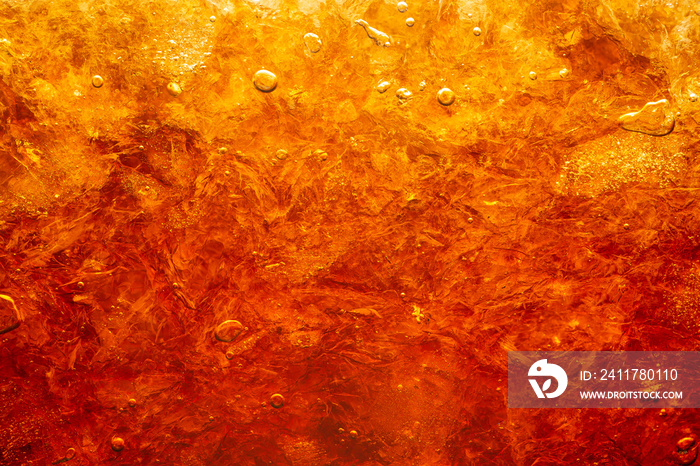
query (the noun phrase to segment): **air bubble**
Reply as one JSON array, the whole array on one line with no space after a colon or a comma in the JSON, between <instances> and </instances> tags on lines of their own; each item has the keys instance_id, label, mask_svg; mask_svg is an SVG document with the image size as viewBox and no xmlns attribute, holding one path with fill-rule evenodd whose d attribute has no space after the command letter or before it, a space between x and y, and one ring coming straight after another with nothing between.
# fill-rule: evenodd
<instances>
[{"instance_id":1,"label":"air bubble","mask_svg":"<svg viewBox=\"0 0 700 466\"><path fill-rule=\"evenodd\" d=\"M531 71L529 74L529 78L532 80L536 80L537 78L537 73L535 71Z\"/></svg>"},{"instance_id":2,"label":"air bubble","mask_svg":"<svg viewBox=\"0 0 700 466\"><path fill-rule=\"evenodd\" d=\"M391 85L392 84L388 81L384 80L385 81L381 81L377 86L377 90L379 93L383 93L387 91Z\"/></svg>"},{"instance_id":3,"label":"air bubble","mask_svg":"<svg viewBox=\"0 0 700 466\"><path fill-rule=\"evenodd\" d=\"M404 88L399 88L396 92L396 96L402 101L410 99L412 96L412 94L408 89Z\"/></svg>"},{"instance_id":4,"label":"air bubble","mask_svg":"<svg viewBox=\"0 0 700 466\"><path fill-rule=\"evenodd\" d=\"M92 77L92 84L95 88L99 88L103 86L104 81L102 77L98 75L96 75Z\"/></svg>"},{"instance_id":5,"label":"air bubble","mask_svg":"<svg viewBox=\"0 0 700 466\"><path fill-rule=\"evenodd\" d=\"M134 398L132 398L128 400L128 405L133 408L134 407L136 406L137 402Z\"/></svg>"},{"instance_id":6,"label":"air bubble","mask_svg":"<svg viewBox=\"0 0 700 466\"><path fill-rule=\"evenodd\" d=\"M425 81L422 81L419 85L419 89L420 91L424 91L427 85Z\"/></svg>"},{"instance_id":7,"label":"air bubble","mask_svg":"<svg viewBox=\"0 0 700 466\"><path fill-rule=\"evenodd\" d=\"M75 457L76 453L76 450L73 448L68 448L66 452L65 457L68 461L69 460Z\"/></svg>"},{"instance_id":8,"label":"air bubble","mask_svg":"<svg viewBox=\"0 0 700 466\"><path fill-rule=\"evenodd\" d=\"M474 27L473 30L473 34L476 36L480 36L482 31L481 30L479 27Z\"/></svg>"},{"instance_id":9,"label":"air bubble","mask_svg":"<svg viewBox=\"0 0 700 466\"><path fill-rule=\"evenodd\" d=\"M215 16L211 16L210 18L210 22L212 22L212 23L216 21L216 17Z\"/></svg>"},{"instance_id":10,"label":"air bubble","mask_svg":"<svg viewBox=\"0 0 700 466\"><path fill-rule=\"evenodd\" d=\"M452 104L455 100L455 94L451 89L447 88L441 88L437 94L437 98L440 104L444 106L448 106Z\"/></svg>"},{"instance_id":11,"label":"air bubble","mask_svg":"<svg viewBox=\"0 0 700 466\"><path fill-rule=\"evenodd\" d=\"M322 42L318 35L312 33L308 33L304 35L304 42L306 46L311 53L315 53L319 52L322 46Z\"/></svg>"},{"instance_id":12,"label":"air bubble","mask_svg":"<svg viewBox=\"0 0 700 466\"><path fill-rule=\"evenodd\" d=\"M399 12L403 13L407 11L408 10L408 6L406 2L402 1L401 1L397 3L397 8Z\"/></svg>"},{"instance_id":13,"label":"air bubble","mask_svg":"<svg viewBox=\"0 0 700 466\"><path fill-rule=\"evenodd\" d=\"M230 342L234 340L242 333L244 328L242 324L238 321L234 320L228 320L219 324L215 330L215 338L222 342Z\"/></svg>"},{"instance_id":14,"label":"air bubble","mask_svg":"<svg viewBox=\"0 0 700 466\"><path fill-rule=\"evenodd\" d=\"M123 450L125 446L125 443L123 439L119 437L113 437L111 441L111 447L115 452L119 452Z\"/></svg>"},{"instance_id":15,"label":"air bubble","mask_svg":"<svg viewBox=\"0 0 700 466\"><path fill-rule=\"evenodd\" d=\"M689 95L689 100L692 102L696 102L698 98L698 96L694 93L691 92Z\"/></svg>"},{"instance_id":16,"label":"air bubble","mask_svg":"<svg viewBox=\"0 0 700 466\"><path fill-rule=\"evenodd\" d=\"M265 70L260 70L254 74L254 84L256 88L262 92L272 92L277 86L277 79L276 75L269 71Z\"/></svg>"},{"instance_id":17,"label":"air bubble","mask_svg":"<svg viewBox=\"0 0 700 466\"><path fill-rule=\"evenodd\" d=\"M359 438L358 437L359 435L357 431L356 430L352 430L349 432L349 436L353 439Z\"/></svg>"},{"instance_id":18,"label":"air bubble","mask_svg":"<svg viewBox=\"0 0 700 466\"><path fill-rule=\"evenodd\" d=\"M171 82L167 84L167 90L170 95L174 97L176 97L180 95L182 91L180 87L177 83Z\"/></svg>"},{"instance_id":19,"label":"air bubble","mask_svg":"<svg viewBox=\"0 0 700 466\"><path fill-rule=\"evenodd\" d=\"M288 153L287 151L283 149L279 149L276 153L276 157L280 160L284 160L288 157Z\"/></svg>"},{"instance_id":20,"label":"air bubble","mask_svg":"<svg viewBox=\"0 0 700 466\"><path fill-rule=\"evenodd\" d=\"M285 402L283 395L279 394L273 394L270 399L270 403L273 407L278 409L284 406L284 400Z\"/></svg>"},{"instance_id":21,"label":"air bubble","mask_svg":"<svg viewBox=\"0 0 700 466\"><path fill-rule=\"evenodd\" d=\"M412 27L415 23L415 20L411 17L410 17L406 19L406 24L408 27Z\"/></svg>"}]
</instances>

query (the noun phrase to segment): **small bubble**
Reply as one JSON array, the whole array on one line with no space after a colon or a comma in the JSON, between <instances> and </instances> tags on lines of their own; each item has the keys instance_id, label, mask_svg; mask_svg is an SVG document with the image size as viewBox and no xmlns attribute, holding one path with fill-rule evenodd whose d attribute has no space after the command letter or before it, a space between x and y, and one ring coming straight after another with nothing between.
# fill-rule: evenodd
<instances>
[{"instance_id":1,"label":"small bubble","mask_svg":"<svg viewBox=\"0 0 700 466\"><path fill-rule=\"evenodd\" d=\"M139 145L141 146L138 146L138 149L142 151L144 150L144 146L143 145Z\"/></svg>"},{"instance_id":2,"label":"small bubble","mask_svg":"<svg viewBox=\"0 0 700 466\"><path fill-rule=\"evenodd\" d=\"M180 285L176 282L173 282L172 286L174 290L175 289L180 289Z\"/></svg>"},{"instance_id":3,"label":"small bubble","mask_svg":"<svg viewBox=\"0 0 700 466\"><path fill-rule=\"evenodd\" d=\"M624 229L627 230L630 228L630 225L626 223L623 226Z\"/></svg>"},{"instance_id":4,"label":"small bubble","mask_svg":"<svg viewBox=\"0 0 700 466\"><path fill-rule=\"evenodd\" d=\"M537 73L535 71L531 71L529 74L530 79L532 80L536 80L537 78Z\"/></svg>"},{"instance_id":5,"label":"small bubble","mask_svg":"<svg viewBox=\"0 0 700 466\"><path fill-rule=\"evenodd\" d=\"M99 88L103 86L104 81L102 77L98 75L96 75L92 77L92 84L95 88Z\"/></svg>"},{"instance_id":6,"label":"small bubble","mask_svg":"<svg viewBox=\"0 0 700 466\"><path fill-rule=\"evenodd\" d=\"M284 160L288 157L288 153L287 151L283 149L279 149L276 153L276 157L280 160Z\"/></svg>"},{"instance_id":7,"label":"small bubble","mask_svg":"<svg viewBox=\"0 0 700 466\"><path fill-rule=\"evenodd\" d=\"M270 399L270 403L273 407L278 409L284 406L284 400L285 402L283 395L279 394L273 394Z\"/></svg>"},{"instance_id":8,"label":"small bubble","mask_svg":"<svg viewBox=\"0 0 700 466\"><path fill-rule=\"evenodd\" d=\"M167 90L170 95L174 97L176 97L180 95L182 91L180 87L177 83L171 82L167 84Z\"/></svg>"},{"instance_id":9,"label":"small bubble","mask_svg":"<svg viewBox=\"0 0 700 466\"><path fill-rule=\"evenodd\" d=\"M65 458L69 460L75 457L76 451L74 448L68 448L65 455Z\"/></svg>"},{"instance_id":10,"label":"small bubble","mask_svg":"<svg viewBox=\"0 0 700 466\"><path fill-rule=\"evenodd\" d=\"M403 390L403 385L401 384L400 383L397 387L398 390L401 391Z\"/></svg>"},{"instance_id":11,"label":"small bubble","mask_svg":"<svg viewBox=\"0 0 700 466\"><path fill-rule=\"evenodd\" d=\"M215 330L215 338L222 342L231 342L242 333L243 329L243 325L239 321L233 320L228 320L219 324Z\"/></svg>"},{"instance_id":12,"label":"small bubble","mask_svg":"<svg viewBox=\"0 0 700 466\"><path fill-rule=\"evenodd\" d=\"M135 407L137 403L135 399L133 398L132 398L128 400L128 405L131 407Z\"/></svg>"},{"instance_id":13,"label":"small bubble","mask_svg":"<svg viewBox=\"0 0 700 466\"><path fill-rule=\"evenodd\" d=\"M399 12L403 13L407 11L408 10L408 6L406 2L402 1L401 1L397 3L397 8Z\"/></svg>"},{"instance_id":14,"label":"small bubble","mask_svg":"<svg viewBox=\"0 0 700 466\"><path fill-rule=\"evenodd\" d=\"M277 79L276 75L269 71L265 70L260 70L255 73L254 78L254 84L257 89L262 92L272 92L277 86Z\"/></svg>"},{"instance_id":15,"label":"small bubble","mask_svg":"<svg viewBox=\"0 0 700 466\"><path fill-rule=\"evenodd\" d=\"M210 18L210 22L212 22L212 23L216 21L216 16L211 16Z\"/></svg>"},{"instance_id":16,"label":"small bubble","mask_svg":"<svg viewBox=\"0 0 700 466\"><path fill-rule=\"evenodd\" d=\"M467 219L468 223L472 223L473 222L473 218L471 217L470 217Z\"/></svg>"},{"instance_id":17,"label":"small bubble","mask_svg":"<svg viewBox=\"0 0 700 466\"><path fill-rule=\"evenodd\" d=\"M311 53L315 53L319 52L322 46L322 42L318 35L312 33L308 33L304 35L304 42L306 46Z\"/></svg>"},{"instance_id":18,"label":"small bubble","mask_svg":"<svg viewBox=\"0 0 700 466\"><path fill-rule=\"evenodd\" d=\"M696 94L691 92L689 95L689 100L692 102L696 102L698 98Z\"/></svg>"},{"instance_id":19,"label":"small bubble","mask_svg":"<svg viewBox=\"0 0 700 466\"><path fill-rule=\"evenodd\" d=\"M441 88L437 94L437 98L440 104L444 106L448 106L455 102L455 94L451 89L447 88Z\"/></svg>"},{"instance_id":20,"label":"small bubble","mask_svg":"<svg viewBox=\"0 0 700 466\"><path fill-rule=\"evenodd\" d=\"M401 100L407 100L411 98L412 94L408 89L404 88L399 88L396 92L396 96Z\"/></svg>"},{"instance_id":21,"label":"small bubble","mask_svg":"<svg viewBox=\"0 0 700 466\"><path fill-rule=\"evenodd\" d=\"M111 447L115 452L119 452L123 450L125 446L125 443L123 439L119 437L113 437L111 441Z\"/></svg>"},{"instance_id":22,"label":"small bubble","mask_svg":"<svg viewBox=\"0 0 700 466\"><path fill-rule=\"evenodd\" d=\"M267 403L263 401L262 403L261 401L261 407L266 407L267 405Z\"/></svg>"},{"instance_id":23,"label":"small bubble","mask_svg":"<svg viewBox=\"0 0 700 466\"><path fill-rule=\"evenodd\" d=\"M218 149L218 153L220 154L224 154L228 152L228 149L225 147L221 147Z\"/></svg>"},{"instance_id":24,"label":"small bubble","mask_svg":"<svg viewBox=\"0 0 700 466\"><path fill-rule=\"evenodd\" d=\"M412 27L415 23L415 22L414 18L410 17L406 19L406 24L408 27Z\"/></svg>"},{"instance_id":25,"label":"small bubble","mask_svg":"<svg viewBox=\"0 0 700 466\"><path fill-rule=\"evenodd\" d=\"M234 355L234 353L230 350L226 352L225 357L229 360L233 359Z\"/></svg>"},{"instance_id":26,"label":"small bubble","mask_svg":"<svg viewBox=\"0 0 700 466\"><path fill-rule=\"evenodd\" d=\"M80 280L77 284L77 286L79 289L83 289L84 287L84 283L81 281Z\"/></svg>"},{"instance_id":27,"label":"small bubble","mask_svg":"<svg viewBox=\"0 0 700 466\"><path fill-rule=\"evenodd\" d=\"M473 30L473 34L476 36L480 36L482 31L481 30L479 27L474 27Z\"/></svg>"},{"instance_id":28,"label":"small bubble","mask_svg":"<svg viewBox=\"0 0 700 466\"><path fill-rule=\"evenodd\" d=\"M211 415L210 414L209 419L210 422L214 421L214 417L215 416Z\"/></svg>"},{"instance_id":29,"label":"small bubble","mask_svg":"<svg viewBox=\"0 0 700 466\"><path fill-rule=\"evenodd\" d=\"M570 73L570 72L567 68L563 68L563 69L559 71L559 74L562 79L565 79L569 77Z\"/></svg>"},{"instance_id":30,"label":"small bubble","mask_svg":"<svg viewBox=\"0 0 700 466\"><path fill-rule=\"evenodd\" d=\"M420 91L424 91L427 85L425 81L421 81L421 83L419 85L419 89Z\"/></svg>"},{"instance_id":31,"label":"small bubble","mask_svg":"<svg viewBox=\"0 0 700 466\"><path fill-rule=\"evenodd\" d=\"M349 433L349 436L353 439L359 438L358 437L359 433L355 430L351 430Z\"/></svg>"},{"instance_id":32,"label":"small bubble","mask_svg":"<svg viewBox=\"0 0 700 466\"><path fill-rule=\"evenodd\" d=\"M391 85L392 84L388 81L384 80L385 81L381 81L377 86L377 90L379 93L383 93L387 91Z\"/></svg>"}]
</instances>

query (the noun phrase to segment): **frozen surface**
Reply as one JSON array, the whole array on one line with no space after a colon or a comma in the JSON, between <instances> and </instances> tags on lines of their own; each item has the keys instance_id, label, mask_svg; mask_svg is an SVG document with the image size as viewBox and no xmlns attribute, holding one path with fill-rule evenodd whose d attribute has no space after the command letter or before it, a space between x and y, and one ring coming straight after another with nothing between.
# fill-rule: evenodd
<instances>
[{"instance_id":1,"label":"frozen surface","mask_svg":"<svg viewBox=\"0 0 700 466\"><path fill-rule=\"evenodd\" d=\"M392 1L150 1L0 0L0 339L0 464L135 465L645 465L682 464L697 449L698 413L678 410L507 410L507 350L700 350L700 176L698 160L700 8L691 1L408 1L405 14Z\"/></svg>"}]
</instances>

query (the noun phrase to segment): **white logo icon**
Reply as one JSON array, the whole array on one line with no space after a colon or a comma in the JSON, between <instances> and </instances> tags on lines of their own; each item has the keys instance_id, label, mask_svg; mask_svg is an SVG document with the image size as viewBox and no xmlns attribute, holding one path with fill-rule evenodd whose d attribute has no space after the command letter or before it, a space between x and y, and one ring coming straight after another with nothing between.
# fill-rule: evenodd
<instances>
[{"instance_id":1,"label":"white logo icon","mask_svg":"<svg viewBox=\"0 0 700 466\"><path fill-rule=\"evenodd\" d=\"M528 376L533 377L549 377L543 384L541 388L535 379L528 379L538 398L555 398L561 395L566 389L568 382L568 378L566 372L559 366L555 364L548 364L546 358L535 362L529 369ZM552 378L556 379L557 383L557 389L550 393L545 393L551 387Z\"/></svg>"}]
</instances>

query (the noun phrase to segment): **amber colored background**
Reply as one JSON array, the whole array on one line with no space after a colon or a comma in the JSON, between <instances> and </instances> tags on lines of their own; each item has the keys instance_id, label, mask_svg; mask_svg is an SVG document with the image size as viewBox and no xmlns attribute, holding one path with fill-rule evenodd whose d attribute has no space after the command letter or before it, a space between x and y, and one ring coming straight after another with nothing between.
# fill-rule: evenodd
<instances>
[{"instance_id":1,"label":"amber colored background","mask_svg":"<svg viewBox=\"0 0 700 466\"><path fill-rule=\"evenodd\" d=\"M507 409L507 350L698 350L700 326L700 166L697 157L700 110L700 11L692 1L591 1L410 0L405 14L393 2L290 0L150 0L1 0L0 11L0 329L20 326L0 335L0 463L7 465L270 465L662 465L686 463L697 449L679 452L677 441L700 430L697 410ZM238 320L245 329L228 344L215 339L214 329L225 320ZM279 86L268 94L255 89L252 75L262 68L275 72ZM357 24L358 18L391 37L390 47L377 46ZM622 116L664 99L669 104L631 124ZM302 39L309 31L321 37L321 51L311 54ZM443 86L455 91L456 101L445 108L435 97ZM671 122L673 131L662 137L649 135ZM271 407L272 394L284 396L284 407ZM167 83L177 83L183 92L174 98ZM392 84L384 94L375 89L385 79ZM411 92L409 100L396 98L400 87ZM104 85L93 88L92 76L101 75Z\"/></svg>"}]
</instances>

